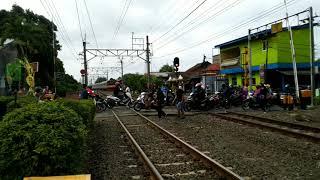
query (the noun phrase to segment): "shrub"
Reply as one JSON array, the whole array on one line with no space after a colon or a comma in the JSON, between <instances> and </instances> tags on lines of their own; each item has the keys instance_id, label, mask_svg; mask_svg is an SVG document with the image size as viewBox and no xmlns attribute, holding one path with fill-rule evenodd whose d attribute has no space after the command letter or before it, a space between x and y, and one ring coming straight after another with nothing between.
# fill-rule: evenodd
<instances>
[{"instance_id":1,"label":"shrub","mask_svg":"<svg viewBox=\"0 0 320 180\"><path fill-rule=\"evenodd\" d=\"M14 98L13 96L0 96L0 121L6 112L7 110L7 104L15 99Z\"/></svg>"},{"instance_id":2,"label":"shrub","mask_svg":"<svg viewBox=\"0 0 320 180\"><path fill-rule=\"evenodd\" d=\"M313 104L317 105L320 105L320 97L315 97L314 101L316 102Z\"/></svg>"},{"instance_id":3,"label":"shrub","mask_svg":"<svg viewBox=\"0 0 320 180\"><path fill-rule=\"evenodd\" d=\"M24 107L32 103L37 103L38 101L38 99L34 96L30 95L28 96L24 96L18 97L16 102L13 100L7 104L7 112L10 112L14 110L15 109L19 108Z\"/></svg>"},{"instance_id":4,"label":"shrub","mask_svg":"<svg viewBox=\"0 0 320 180\"><path fill-rule=\"evenodd\" d=\"M56 102L31 104L13 111L5 115L3 119L0 123L0 173L3 179L21 179L22 176L40 176L55 175L74 174L79 172L83 167L84 154L82 150L87 132L81 118L72 110Z\"/></svg>"},{"instance_id":5,"label":"shrub","mask_svg":"<svg viewBox=\"0 0 320 180\"><path fill-rule=\"evenodd\" d=\"M95 106L92 100L82 100L60 99L58 102L62 103L65 106L72 109L73 110L82 117L83 121L83 122L87 127L91 126L95 115Z\"/></svg>"}]
</instances>

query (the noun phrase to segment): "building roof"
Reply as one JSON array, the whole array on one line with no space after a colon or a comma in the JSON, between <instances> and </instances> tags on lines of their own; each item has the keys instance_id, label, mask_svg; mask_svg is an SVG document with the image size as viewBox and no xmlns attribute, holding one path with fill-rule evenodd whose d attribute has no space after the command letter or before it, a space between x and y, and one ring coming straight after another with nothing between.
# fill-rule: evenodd
<instances>
[{"instance_id":1,"label":"building roof","mask_svg":"<svg viewBox=\"0 0 320 180\"><path fill-rule=\"evenodd\" d=\"M207 67L207 71L219 71L220 69L220 65L218 64L212 64Z\"/></svg>"},{"instance_id":2,"label":"building roof","mask_svg":"<svg viewBox=\"0 0 320 180\"><path fill-rule=\"evenodd\" d=\"M242 42L247 42L248 40L248 36L244 36L239 38L220 44L215 46L215 48L222 48L227 47L238 44ZM251 34L251 38L252 40L265 38L270 36L272 35L271 30L272 29L268 29L255 33ZM296 26L291 26L292 30L296 30L309 28L309 24L302 24L304 25ZM283 31L287 31L287 28L283 28Z\"/></svg>"}]
</instances>

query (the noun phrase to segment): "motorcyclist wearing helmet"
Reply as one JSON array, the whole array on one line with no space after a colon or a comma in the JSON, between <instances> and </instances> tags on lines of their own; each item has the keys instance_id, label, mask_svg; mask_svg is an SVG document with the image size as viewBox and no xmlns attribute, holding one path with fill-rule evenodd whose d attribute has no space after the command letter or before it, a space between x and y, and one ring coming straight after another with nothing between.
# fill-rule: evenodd
<instances>
[{"instance_id":1,"label":"motorcyclist wearing helmet","mask_svg":"<svg viewBox=\"0 0 320 180\"><path fill-rule=\"evenodd\" d=\"M113 92L113 93L115 97L119 97L120 93L122 90L120 83L121 82L116 82L115 84L115 88Z\"/></svg>"},{"instance_id":2,"label":"motorcyclist wearing helmet","mask_svg":"<svg viewBox=\"0 0 320 180\"><path fill-rule=\"evenodd\" d=\"M201 87L202 85L201 83L197 83L195 86L194 97L195 97L195 101L199 102L205 99L206 94L205 90Z\"/></svg>"}]
</instances>

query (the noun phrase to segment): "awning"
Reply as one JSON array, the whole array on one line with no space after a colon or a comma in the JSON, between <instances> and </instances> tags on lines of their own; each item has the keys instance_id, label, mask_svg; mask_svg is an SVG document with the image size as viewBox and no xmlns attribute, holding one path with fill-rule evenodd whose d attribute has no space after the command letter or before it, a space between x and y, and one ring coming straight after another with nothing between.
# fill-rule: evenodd
<instances>
[{"instance_id":1,"label":"awning","mask_svg":"<svg viewBox=\"0 0 320 180\"><path fill-rule=\"evenodd\" d=\"M232 66L238 64L239 60L239 58L234 58L227 61L223 62L221 62L221 67L230 66Z\"/></svg>"},{"instance_id":2,"label":"awning","mask_svg":"<svg viewBox=\"0 0 320 180\"><path fill-rule=\"evenodd\" d=\"M282 74L290 76L294 75L293 71L277 71L280 72ZM310 71L298 71L298 75L310 75Z\"/></svg>"}]
</instances>

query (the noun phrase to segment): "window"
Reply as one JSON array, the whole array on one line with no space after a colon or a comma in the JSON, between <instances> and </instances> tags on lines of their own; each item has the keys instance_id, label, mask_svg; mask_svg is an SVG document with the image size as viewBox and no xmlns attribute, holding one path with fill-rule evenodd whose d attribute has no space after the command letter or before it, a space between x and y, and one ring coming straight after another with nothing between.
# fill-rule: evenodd
<instances>
[{"instance_id":1,"label":"window","mask_svg":"<svg viewBox=\"0 0 320 180\"><path fill-rule=\"evenodd\" d=\"M262 50L265 50L263 51L267 50L268 46L268 40L263 40L262 43L263 43Z\"/></svg>"},{"instance_id":2,"label":"window","mask_svg":"<svg viewBox=\"0 0 320 180\"><path fill-rule=\"evenodd\" d=\"M237 79L238 78L234 77L232 79L232 85L237 85Z\"/></svg>"},{"instance_id":3,"label":"window","mask_svg":"<svg viewBox=\"0 0 320 180\"><path fill-rule=\"evenodd\" d=\"M252 78L252 84L255 85L256 85L256 78Z\"/></svg>"}]
</instances>

